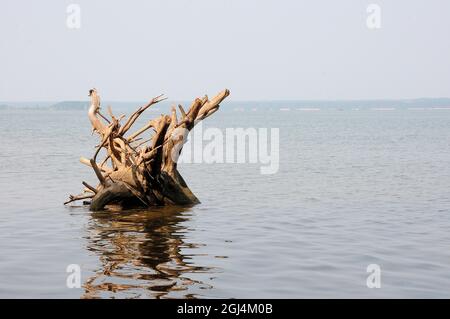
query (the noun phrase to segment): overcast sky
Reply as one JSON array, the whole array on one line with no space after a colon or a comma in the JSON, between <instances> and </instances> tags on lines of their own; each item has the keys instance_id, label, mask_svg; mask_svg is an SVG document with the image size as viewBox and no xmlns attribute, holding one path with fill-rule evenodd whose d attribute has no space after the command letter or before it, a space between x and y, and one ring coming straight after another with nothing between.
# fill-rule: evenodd
<instances>
[{"instance_id":1,"label":"overcast sky","mask_svg":"<svg viewBox=\"0 0 450 319\"><path fill-rule=\"evenodd\" d=\"M211 95L226 87L232 90L230 98L237 100L408 98L450 96L450 0L397 0L393 1L331 0L326 1L272 0L186 0L118 1L94 0L61 1L47 0L33 1L15 0L0 0L0 101L59 100L85 100L89 87L97 87L105 100L143 100L163 92L172 99L189 99L207 93ZM78 30L67 27L67 6L72 3L79 4L81 9L81 26ZM381 9L381 29L367 28L367 5L377 3Z\"/></svg>"}]
</instances>

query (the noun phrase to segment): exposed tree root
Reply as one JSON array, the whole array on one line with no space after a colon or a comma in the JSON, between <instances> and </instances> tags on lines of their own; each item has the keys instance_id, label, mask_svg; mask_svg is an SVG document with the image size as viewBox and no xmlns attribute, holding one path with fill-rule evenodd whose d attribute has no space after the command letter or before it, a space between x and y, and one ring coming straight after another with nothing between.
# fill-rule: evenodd
<instances>
[{"instance_id":1,"label":"exposed tree root","mask_svg":"<svg viewBox=\"0 0 450 319\"><path fill-rule=\"evenodd\" d=\"M149 121L145 126L129 134L135 122L143 112L153 105L165 99L162 95L155 97L136 111L121 125L124 116L116 117L108 107L109 119L100 113L100 98L95 88L91 89L89 93L91 100L88 116L94 132L98 133L100 137L100 142L92 159L80 158L80 162L91 167L100 183L95 187L83 182L85 193L75 196L71 195L65 204L84 199L91 199L90 209L94 211L102 210L109 205L119 206L123 208L138 207L148 207L158 205L188 205L200 202L191 191L177 170L177 161L187 137L189 131L200 121L208 117L218 110L220 104L229 94L229 90L225 89L210 100L206 96L194 100L187 112L178 104L181 117L178 119L176 107L172 107L171 115L162 115ZM103 148L107 153L103 160L97 162L97 158ZM151 129L153 133L150 138L141 137Z\"/></svg>"}]
</instances>

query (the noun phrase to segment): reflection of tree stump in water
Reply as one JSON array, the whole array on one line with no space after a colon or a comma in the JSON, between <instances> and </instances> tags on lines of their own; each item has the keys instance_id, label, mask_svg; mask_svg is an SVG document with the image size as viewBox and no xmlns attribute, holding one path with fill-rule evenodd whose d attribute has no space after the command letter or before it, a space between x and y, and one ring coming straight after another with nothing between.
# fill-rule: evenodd
<instances>
[{"instance_id":1,"label":"reflection of tree stump in water","mask_svg":"<svg viewBox=\"0 0 450 319\"><path fill-rule=\"evenodd\" d=\"M196 266L186 261L186 257L181 252L181 248L195 248L199 245L185 243L183 233L187 229L181 224L188 218L182 213L189 209L176 207L164 207L152 212L134 211L115 213L94 213L88 231L88 250L92 251L99 255L102 265L102 269L84 283L85 293L84 298L113 297L127 297L146 298L176 297L191 298L195 297L189 290L212 288L202 282L191 280L186 276L190 273L208 272L209 268Z\"/></svg>"}]
</instances>

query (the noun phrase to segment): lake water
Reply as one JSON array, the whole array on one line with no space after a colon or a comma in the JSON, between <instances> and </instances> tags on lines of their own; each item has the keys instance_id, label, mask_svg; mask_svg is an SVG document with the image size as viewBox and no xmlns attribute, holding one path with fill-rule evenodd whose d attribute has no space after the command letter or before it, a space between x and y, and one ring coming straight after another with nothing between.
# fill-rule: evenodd
<instances>
[{"instance_id":1,"label":"lake water","mask_svg":"<svg viewBox=\"0 0 450 319\"><path fill-rule=\"evenodd\" d=\"M190 208L166 208L118 213L90 213L87 208L62 206L68 195L82 191L81 181L96 182L92 170L77 162L80 156L92 157L98 136L93 136L85 111L0 110L0 297L24 298L220 298L273 298L340 297L345 298L450 297L450 110L438 109L343 109L301 110L281 105L265 106L255 103L241 110L225 106L205 122L203 127L278 127L280 131L280 168L277 174L260 175L259 164L182 164L179 171L202 203ZM71 263L81 266L81 288L67 288L67 269ZM381 269L381 288L367 288L368 264L378 264ZM142 119L146 120L160 113L150 110Z\"/></svg>"}]
</instances>

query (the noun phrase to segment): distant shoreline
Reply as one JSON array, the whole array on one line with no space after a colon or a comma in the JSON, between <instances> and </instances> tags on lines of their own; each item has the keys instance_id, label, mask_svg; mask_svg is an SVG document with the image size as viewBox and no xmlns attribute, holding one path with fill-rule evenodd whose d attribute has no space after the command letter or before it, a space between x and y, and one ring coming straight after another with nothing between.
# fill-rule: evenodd
<instances>
[{"instance_id":1,"label":"distant shoreline","mask_svg":"<svg viewBox=\"0 0 450 319\"><path fill-rule=\"evenodd\" d=\"M450 98L419 98L415 99L384 99L362 100L266 100L228 101L222 104L234 107L239 107L244 109L257 107L262 108L278 107L283 108L336 108L340 109L353 108L442 108L446 108L450 107ZM75 101L45 102L34 101L30 102L0 102L0 110L21 109L66 110L87 110L89 106L89 101ZM120 108L124 108L135 107L146 102L103 101L103 107L109 105ZM164 108L177 103L188 104L190 101L166 101L160 105Z\"/></svg>"}]
</instances>

